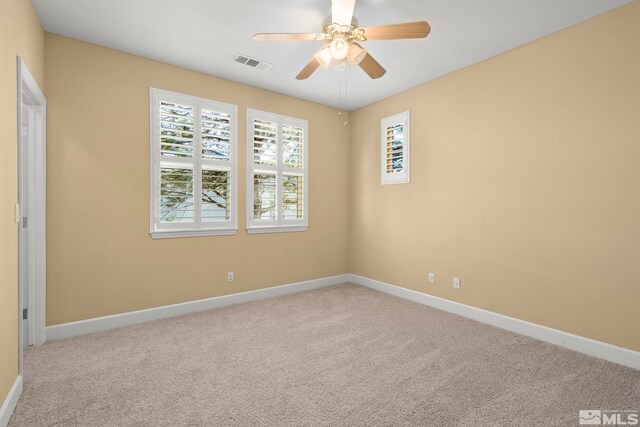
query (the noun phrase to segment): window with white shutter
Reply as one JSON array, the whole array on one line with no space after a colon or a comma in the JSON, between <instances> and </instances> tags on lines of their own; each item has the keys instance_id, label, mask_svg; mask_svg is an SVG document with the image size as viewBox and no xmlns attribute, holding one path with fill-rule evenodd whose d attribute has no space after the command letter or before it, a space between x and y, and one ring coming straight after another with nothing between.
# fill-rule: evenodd
<instances>
[{"instance_id":1,"label":"window with white shutter","mask_svg":"<svg viewBox=\"0 0 640 427\"><path fill-rule=\"evenodd\" d=\"M151 108L151 235L155 238L231 234L237 232L237 106L152 88L150 92Z\"/></svg>"},{"instance_id":2,"label":"window with white shutter","mask_svg":"<svg viewBox=\"0 0 640 427\"><path fill-rule=\"evenodd\" d=\"M308 226L308 121L260 111L247 109L247 229L249 233L296 231L305 231Z\"/></svg>"},{"instance_id":3,"label":"window with white shutter","mask_svg":"<svg viewBox=\"0 0 640 427\"><path fill-rule=\"evenodd\" d=\"M409 111L383 119L381 122L381 184L391 184L408 183L410 180L410 143L409 120Z\"/></svg>"}]
</instances>

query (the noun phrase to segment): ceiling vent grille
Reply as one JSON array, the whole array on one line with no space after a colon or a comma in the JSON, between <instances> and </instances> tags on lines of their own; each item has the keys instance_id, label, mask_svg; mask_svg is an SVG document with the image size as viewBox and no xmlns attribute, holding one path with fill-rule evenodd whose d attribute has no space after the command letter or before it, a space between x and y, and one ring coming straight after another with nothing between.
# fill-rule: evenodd
<instances>
[{"instance_id":1,"label":"ceiling vent grille","mask_svg":"<svg viewBox=\"0 0 640 427\"><path fill-rule=\"evenodd\" d=\"M238 53L234 56L233 61L261 70L265 70L271 67L272 64L250 57L250 56Z\"/></svg>"}]
</instances>

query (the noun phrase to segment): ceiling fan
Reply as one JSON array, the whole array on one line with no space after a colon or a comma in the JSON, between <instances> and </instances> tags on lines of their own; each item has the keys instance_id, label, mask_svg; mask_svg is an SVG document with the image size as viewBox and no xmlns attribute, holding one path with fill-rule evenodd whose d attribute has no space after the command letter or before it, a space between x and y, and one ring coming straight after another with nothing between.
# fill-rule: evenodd
<instances>
[{"instance_id":1,"label":"ceiling fan","mask_svg":"<svg viewBox=\"0 0 640 427\"><path fill-rule=\"evenodd\" d=\"M299 80L307 79L320 66L327 68L334 63L338 68L345 68L347 64L352 66L359 65L373 80L382 77L387 71L358 43L368 40L380 40L422 38L426 38L431 29L428 23L424 21L359 28L357 21L353 15L356 0L332 0L332 13L331 22L324 26L321 33L258 33L253 36L254 40L261 41L301 40L308 41L327 41L295 78Z\"/></svg>"}]
</instances>

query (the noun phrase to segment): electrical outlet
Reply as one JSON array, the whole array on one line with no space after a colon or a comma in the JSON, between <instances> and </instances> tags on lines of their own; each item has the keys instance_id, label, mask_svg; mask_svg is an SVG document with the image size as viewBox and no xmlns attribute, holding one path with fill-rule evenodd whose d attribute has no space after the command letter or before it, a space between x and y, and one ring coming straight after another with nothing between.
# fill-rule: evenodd
<instances>
[{"instance_id":1,"label":"electrical outlet","mask_svg":"<svg viewBox=\"0 0 640 427\"><path fill-rule=\"evenodd\" d=\"M460 289L461 285L461 279L457 277L454 277L453 280L453 287L456 289Z\"/></svg>"},{"instance_id":2,"label":"electrical outlet","mask_svg":"<svg viewBox=\"0 0 640 427\"><path fill-rule=\"evenodd\" d=\"M232 272L228 272L227 275L227 282L234 282L234 273Z\"/></svg>"},{"instance_id":3,"label":"electrical outlet","mask_svg":"<svg viewBox=\"0 0 640 427\"><path fill-rule=\"evenodd\" d=\"M429 272L428 279L429 283L434 284L435 284L435 273Z\"/></svg>"}]
</instances>

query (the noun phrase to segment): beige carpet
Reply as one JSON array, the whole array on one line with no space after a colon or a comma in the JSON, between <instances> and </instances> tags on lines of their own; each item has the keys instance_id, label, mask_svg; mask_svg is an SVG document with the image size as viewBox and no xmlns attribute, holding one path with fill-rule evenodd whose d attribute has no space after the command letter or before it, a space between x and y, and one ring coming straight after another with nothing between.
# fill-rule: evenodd
<instances>
[{"instance_id":1,"label":"beige carpet","mask_svg":"<svg viewBox=\"0 0 640 427\"><path fill-rule=\"evenodd\" d=\"M640 409L640 372L354 285L347 284L49 343L24 353L25 389L10 426L224 426L228 425L305 426L537 426L578 425L579 409Z\"/></svg>"}]
</instances>

